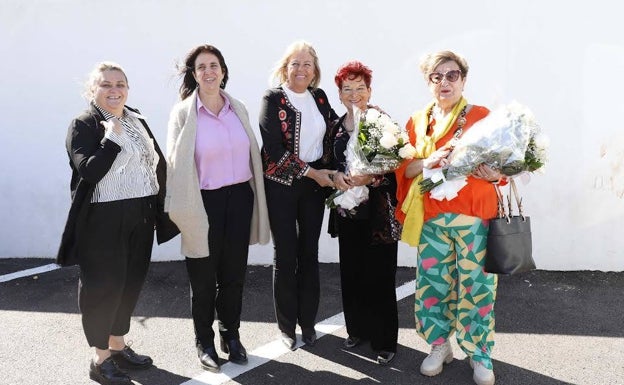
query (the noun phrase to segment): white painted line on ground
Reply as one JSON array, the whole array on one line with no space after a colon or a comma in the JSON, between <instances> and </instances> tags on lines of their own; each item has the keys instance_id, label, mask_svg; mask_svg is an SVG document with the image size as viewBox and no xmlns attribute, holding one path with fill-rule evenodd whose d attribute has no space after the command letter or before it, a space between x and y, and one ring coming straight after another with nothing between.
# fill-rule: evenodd
<instances>
[{"instance_id":1,"label":"white painted line on ground","mask_svg":"<svg viewBox=\"0 0 624 385\"><path fill-rule=\"evenodd\" d=\"M415 290L415 280L413 280L403 284L403 285L396 289L397 297L397 301L399 301L409 296L410 295L414 294Z\"/></svg>"},{"instance_id":2,"label":"white painted line on ground","mask_svg":"<svg viewBox=\"0 0 624 385\"><path fill-rule=\"evenodd\" d=\"M248 365L239 365L228 362L221 366L221 373L213 373L205 371L180 385L217 385L222 384L244 373L262 365L291 351L277 339L256 349L248 354ZM344 315L342 312L322 321L315 326L318 338L336 331L345 326ZM50 264L0 276L0 282L6 282L11 280L28 276L52 271L61 268L56 264ZM410 281L396 289L397 301L401 300L414 293L415 289L415 281ZM298 337L297 348L304 345L301 339L300 329L298 328Z\"/></svg>"},{"instance_id":3,"label":"white painted line on ground","mask_svg":"<svg viewBox=\"0 0 624 385\"><path fill-rule=\"evenodd\" d=\"M231 380L240 375L256 368L291 351L279 340L274 340L248 353L248 361L247 365L239 365L228 362L221 366L221 373L213 373L206 371L179 385L219 385ZM342 312L322 321L315 326L318 338L336 331L345 326L344 315ZM414 293L415 289L415 281L411 281L402 285L396 289L397 301L401 300ZM300 333L298 333L297 344L297 348L303 346Z\"/></svg>"},{"instance_id":4,"label":"white painted line on ground","mask_svg":"<svg viewBox=\"0 0 624 385\"><path fill-rule=\"evenodd\" d=\"M60 266L56 264L49 264L38 267L20 271L0 276L0 283L32 275L39 274L55 270L60 268Z\"/></svg>"}]
</instances>

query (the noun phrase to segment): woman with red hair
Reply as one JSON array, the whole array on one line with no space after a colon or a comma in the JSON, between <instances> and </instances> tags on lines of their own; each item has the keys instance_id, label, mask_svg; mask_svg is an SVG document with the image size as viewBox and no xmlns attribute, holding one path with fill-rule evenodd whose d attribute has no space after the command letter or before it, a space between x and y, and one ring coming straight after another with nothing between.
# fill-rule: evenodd
<instances>
[{"instance_id":1,"label":"woman with red hair","mask_svg":"<svg viewBox=\"0 0 624 385\"><path fill-rule=\"evenodd\" d=\"M400 224L395 220L396 196L396 180L393 172L382 175L350 175L347 165L345 151L355 125L355 110L366 111L370 106L372 71L358 60L344 63L338 70L335 79L340 100L347 111L336 123L332 131L333 155L337 172L334 177L335 187L343 192L353 187L366 185L369 189L369 199L350 210L338 207L331 210L329 234L338 238L343 308L348 336L343 343L348 350L366 340L370 342L372 349L377 352L377 362L385 366L395 357L398 334L398 321L395 285L395 276L397 265L397 243L401 230Z\"/></svg>"}]
</instances>

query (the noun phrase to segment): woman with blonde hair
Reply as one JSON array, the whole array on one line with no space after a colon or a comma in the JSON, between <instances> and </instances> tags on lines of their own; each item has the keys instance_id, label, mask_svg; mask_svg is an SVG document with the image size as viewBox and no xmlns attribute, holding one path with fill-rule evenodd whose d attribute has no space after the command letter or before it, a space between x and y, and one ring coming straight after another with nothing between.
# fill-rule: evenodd
<instances>
[{"instance_id":1,"label":"woman with blonde hair","mask_svg":"<svg viewBox=\"0 0 624 385\"><path fill-rule=\"evenodd\" d=\"M321 76L316 50L306 41L297 41L290 45L276 66L271 78L278 81L279 85L266 91L261 104L259 122L263 143L262 151L268 210L275 251L273 279L273 289L275 312L283 343L290 349L296 349L296 324L301 326L303 343L313 346L317 337L314 329L319 302L320 292L318 259L318 245L324 213L324 201L327 195L326 187L334 187L332 179L334 171L329 169L331 162L330 139L329 134L332 123L337 117L322 89L318 88Z\"/></svg>"}]
</instances>

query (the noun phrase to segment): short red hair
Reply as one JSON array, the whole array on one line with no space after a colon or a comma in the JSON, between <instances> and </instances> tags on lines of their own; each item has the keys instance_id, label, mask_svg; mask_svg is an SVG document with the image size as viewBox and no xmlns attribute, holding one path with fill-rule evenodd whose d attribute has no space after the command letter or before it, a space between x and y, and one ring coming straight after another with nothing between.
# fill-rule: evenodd
<instances>
[{"instance_id":1,"label":"short red hair","mask_svg":"<svg viewBox=\"0 0 624 385\"><path fill-rule=\"evenodd\" d=\"M370 86L372 79L372 71L366 66L362 63L358 61L349 61L341 66L337 71L334 80L339 89L341 89L344 81L347 80L352 80L361 77L364 81L367 87L371 87Z\"/></svg>"}]
</instances>

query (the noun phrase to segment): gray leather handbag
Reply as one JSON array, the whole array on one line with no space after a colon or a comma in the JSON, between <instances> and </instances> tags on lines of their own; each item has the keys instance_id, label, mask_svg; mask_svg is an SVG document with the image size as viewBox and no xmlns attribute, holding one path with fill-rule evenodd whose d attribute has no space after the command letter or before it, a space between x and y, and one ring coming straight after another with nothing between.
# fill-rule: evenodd
<instances>
[{"instance_id":1,"label":"gray leather handbag","mask_svg":"<svg viewBox=\"0 0 624 385\"><path fill-rule=\"evenodd\" d=\"M536 266L532 256L532 243L530 218L522 213L522 200L519 196L514 180L511 179L509 185L510 194L507 196L508 212L505 212L505 206L503 196L499 186L495 185L498 201L498 217L490 220L485 263L485 271L498 274L514 274L534 270ZM519 215L512 215L512 194L515 199Z\"/></svg>"}]
</instances>

